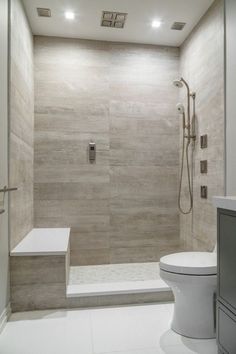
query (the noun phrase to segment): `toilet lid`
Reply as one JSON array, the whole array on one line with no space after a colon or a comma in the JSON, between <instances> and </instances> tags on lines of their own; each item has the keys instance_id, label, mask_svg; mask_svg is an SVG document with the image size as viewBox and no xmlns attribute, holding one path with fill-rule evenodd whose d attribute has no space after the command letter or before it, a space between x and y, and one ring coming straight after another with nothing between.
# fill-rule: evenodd
<instances>
[{"instance_id":1,"label":"toilet lid","mask_svg":"<svg viewBox=\"0 0 236 354\"><path fill-rule=\"evenodd\" d=\"M216 253L200 252L185 252L179 253L172 254L165 256L160 259L160 269L170 272L179 274L198 275L213 275L217 273L217 266Z\"/></svg>"}]
</instances>

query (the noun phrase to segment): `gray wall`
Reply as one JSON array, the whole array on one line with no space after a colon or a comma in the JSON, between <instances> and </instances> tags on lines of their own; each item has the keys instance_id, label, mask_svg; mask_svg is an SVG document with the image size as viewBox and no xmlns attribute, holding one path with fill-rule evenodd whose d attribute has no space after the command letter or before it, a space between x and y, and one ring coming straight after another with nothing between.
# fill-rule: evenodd
<instances>
[{"instance_id":1,"label":"gray wall","mask_svg":"<svg viewBox=\"0 0 236 354\"><path fill-rule=\"evenodd\" d=\"M8 111L8 0L0 0L0 51L1 55L0 66L0 139L0 188L8 184ZM5 213L0 215L0 331L1 331L3 323L6 318L7 313L4 311L9 301L9 280L8 282L9 274L8 239L8 214L7 195L3 206L2 199L3 195L1 193L0 198L0 209L5 208Z\"/></svg>"},{"instance_id":2,"label":"gray wall","mask_svg":"<svg viewBox=\"0 0 236 354\"><path fill-rule=\"evenodd\" d=\"M235 156L236 146L236 129L235 108L236 86L235 84L236 80L236 48L235 44L236 22L235 20L236 16L236 2L233 0L225 0L226 12L226 191L227 195L236 196L236 160Z\"/></svg>"},{"instance_id":3,"label":"gray wall","mask_svg":"<svg viewBox=\"0 0 236 354\"><path fill-rule=\"evenodd\" d=\"M172 81L178 76L179 52L177 48L160 47L44 37L35 36L35 181L35 227L72 227L71 242L71 264L88 264L153 261L158 260L161 255L179 250L179 217L177 207L177 188L179 148L179 127L175 109L178 92L172 85ZM97 143L97 163L92 165L87 162L87 145L91 138Z\"/></svg>"},{"instance_id":4,"label":"gray wall","mask_svg":"<svg viewBox=\"0 0 236 354\"><path fill-rule=\"evenodd\" d=\"M181 66L180 71L182 76L189 82L191 89L197 93L196 100L197 124L197 139L193 156L194 181L193 186L194 201L193 214L186 216L181 215L180 224L180 229L181 239L185 241L186 247L198 250L212 250L216 241L216 211L212 204L212 195L224 195L224 145L225 143L224 134L224 30L223 1L217 0L202 19L181 48ZM200 149L199 139L202 134L208 134L208 149ZM208 159L208 172L205 176L200 174L200 160ZM206 200L200 198L200 185L208 185L208 199ZM181 100L184 98L182 90L181 92ZM185 189L185 203L187 192Z\"/></svg>"},{"instance_id":5,"label":"gray wall","mask_svg":"<svg viewBox=\"0 0 236 354\"><path fill-rule=\"evenodd\" d=\"M33 148L34 126L34 104L33 71L33 44L32 35L20 0L11 0L11 50L10 101L10 173L9 177L10 185L18 187L18 191L11 194L10 201L10 243L11 249L32 229L33 225Z\"/></svg>"}]
</instances>

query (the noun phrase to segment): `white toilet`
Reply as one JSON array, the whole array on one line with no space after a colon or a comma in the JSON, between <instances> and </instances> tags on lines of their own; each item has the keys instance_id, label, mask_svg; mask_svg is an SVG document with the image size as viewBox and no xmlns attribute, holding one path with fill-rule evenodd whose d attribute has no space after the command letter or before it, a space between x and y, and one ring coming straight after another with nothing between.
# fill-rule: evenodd
<instances>
[{"instance_id":1,"label":"white toilet","mask_svg":"<svg viewBox=\"0 0 236 354\"><path fill-rule=\"evenodd\" d=\"M174 294L175 299L174 314L171 327L174 331L186 337L203 339L215 337L215 304L217 277L217 261L215 252L210 253L206 252L184 252L165 256L160 259L160 276L171 288Z\"/></svg>"}]
</instances>

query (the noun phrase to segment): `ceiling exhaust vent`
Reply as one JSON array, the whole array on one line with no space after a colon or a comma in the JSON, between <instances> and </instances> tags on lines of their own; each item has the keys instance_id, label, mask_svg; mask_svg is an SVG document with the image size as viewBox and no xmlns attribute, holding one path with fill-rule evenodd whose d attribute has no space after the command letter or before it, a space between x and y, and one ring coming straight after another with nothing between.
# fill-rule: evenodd
<instances>
[{"instance_id":1,"label":"ceiling exhaust vent","mask_svg":"<svg viewBox=\"0 0 236 354\"><path fill-rule=\"evenodd\" d=\"M101 22L101 26L105 27L120 28L120 29L124 28L125 22L127 17L127 13L112 12L108 11L103 11L102 16Z\"/></svg>"},{"instance_id":2,"label":"ceiling exhaust vent","mask_svg":"<svg viewBox=\"0 0 236 354\"><path fill-rule=\"evenodd\" d=\"M185 28L186 23L182 22L174 22L171 28L172 30L176 30L180 31L183 30L184 26Z\"/></svg>"},{"instance_id":3,"label":"ceiling exhaust vent","mask_svg":"<svg viewBox=\"0 0 236 354\"><path fill-rule=\"evenodd\" d=\"M37 12L39 17L51 17L51 10L47 8L37 8Z\"/></svg>"}]
</instances>

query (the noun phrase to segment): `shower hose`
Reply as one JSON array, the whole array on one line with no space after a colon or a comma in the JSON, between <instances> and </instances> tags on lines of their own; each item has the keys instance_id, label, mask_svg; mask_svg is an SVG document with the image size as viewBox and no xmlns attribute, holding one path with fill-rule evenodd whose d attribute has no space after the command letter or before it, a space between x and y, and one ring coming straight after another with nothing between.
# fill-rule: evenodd
<instances>
[{"instance_id":1,"label":"shower hose","mask_svg":"<svg viewBox=\"0 0 236 354\"><path fill-rule=\"evenodd\" d=\"M182 149L181 165L180 178L179 188L178 203L179 210L180 210L182 214L186 215L191 213L193 205L193 198L191 184L190 166L189 163L189 155L190 139L188 139L185 149L185 130L183 129ZM188 188L190 204L189 208L186 210L183 209L181 205L182 182L183 180L184 160L184 155L186 154L186 161L188 184Z\"/></svg>"}]
</instances>

